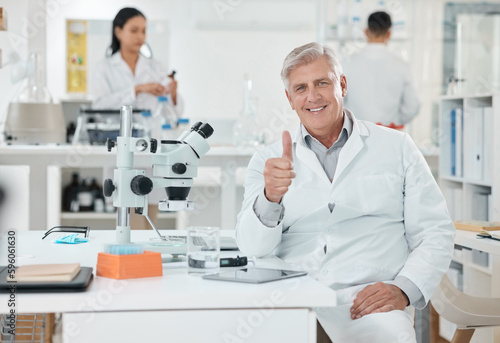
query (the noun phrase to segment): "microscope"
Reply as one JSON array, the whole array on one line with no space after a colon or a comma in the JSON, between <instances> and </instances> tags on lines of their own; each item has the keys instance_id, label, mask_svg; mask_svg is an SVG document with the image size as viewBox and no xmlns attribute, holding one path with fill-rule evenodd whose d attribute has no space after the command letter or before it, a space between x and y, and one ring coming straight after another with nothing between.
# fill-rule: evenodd
<instances>
[{"instance_id":1,"label":"microscope","mask_svg":"<svg viewBox=\"0 0 500 343\"><path fill-rule=\"evenodd\" d=\"M159 206L159 211L169 211L192 210L194 203L186 199L193 184L193 178L197 176L197 171L199 164L199 159L209 151L210 147L206 141L213 133L212 127L207 123L198 122L192 126L190 130L185 131L175 140L161 140L159 145L157 140L153 138L149 139L132 137L132 106L121 106L121 113L120 134L115 141L108 139L107 144L108 152L117 147L117 167L114 171L113 180L105 179L103 187L105 197L113 197L113 204L117 209L117 244L130 244L130 209L133 208L135 212L144 216L163 241L167 238L162 236L148 215L148 196L153 190L162 188L166 190L167 199L160 201ZM152 154L153 177L146 176L144 170L134 169L134 153Z\"/></svg>"}]
</instances>

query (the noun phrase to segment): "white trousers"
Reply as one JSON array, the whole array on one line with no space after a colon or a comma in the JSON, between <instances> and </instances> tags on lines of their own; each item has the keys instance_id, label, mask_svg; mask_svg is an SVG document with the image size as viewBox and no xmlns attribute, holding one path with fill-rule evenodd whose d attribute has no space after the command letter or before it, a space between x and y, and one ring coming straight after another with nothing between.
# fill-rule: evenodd
<instances>
[{"instance_id":1,"label":"white trousers","mask_svg":"<svg viewBox=\"0 0 500 343\"><path fill-rule=\"evenodd\" d=\"M416 336L413 324L413 319L408 312L408 310L402 311L397 310L383 313L376 313L364 316L359 319L352 320L350 316L350 309L356 294L363 288L357 287L356 288L337 291L337 300L338 306L334 308L320 308L316 309L316 315L318 320L333 343L416 343Z\"/></svg>"}]
</instances>

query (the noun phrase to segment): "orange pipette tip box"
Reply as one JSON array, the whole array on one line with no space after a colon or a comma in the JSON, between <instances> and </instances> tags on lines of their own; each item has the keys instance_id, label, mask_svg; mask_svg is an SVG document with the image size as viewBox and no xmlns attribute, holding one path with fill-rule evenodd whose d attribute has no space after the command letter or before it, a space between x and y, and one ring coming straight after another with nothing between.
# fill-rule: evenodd
<instances>
[{"instance_id":1,"label":"orange pipette tip box","mask_svg":"<svg viewBox=\"0 0 500 343\"><path fill-rule=\"evenodd\" d=\"M124 279L148 277L163 276L163 271L161 259L161 253L148 251L145 251L141 254L121 255L117 255L105 253L98 253L97 267L96 270L97 276L99 276L116 279Z\"/></svg>"}]
</instances>

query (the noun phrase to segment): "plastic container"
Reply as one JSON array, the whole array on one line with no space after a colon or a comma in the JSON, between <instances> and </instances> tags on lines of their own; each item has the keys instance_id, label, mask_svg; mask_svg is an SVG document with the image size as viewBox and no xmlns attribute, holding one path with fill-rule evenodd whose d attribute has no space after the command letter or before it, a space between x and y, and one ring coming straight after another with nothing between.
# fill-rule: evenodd
<instances>
[{"instance_id":1,"label":"plastic container","mask_svg":"<svg viewBox=\"0 0 500 343\"><path fill-rule=\"evenodd\" d=\"M249 149L257 147L263 143L263 139L261 136L261 130L257 122L256 115L256 110L255 99L251 97L252 87L252 81L249 74L244 74L244 89L243 108L238 119L233 128L233 142L236 147L242 149Z\"/></svg>"},{"instance_id":2,"label":"plastic container","mask_svg":"<svg viewBox=\"0 0 500 343\"><path fill-rule=\"evenodd\" d=\"M148 277L162 276L163 272L161 258L161 253L148 251L144 251L143 254L122 255L118 255L103 253L99 253L97 262L96 275L98 276L116 279L124 279Z\"/></svg>"},{"instance_id":3,"label":"plastic container","mask_svg":"<svg viewBox=\"0 0 500 343\"><path fill-rule=\"evenodd\" d=\"M190 120L187 118L179 118L177 122L177 126L175 136L178 137L185 131L189 130L190 128L189 123L190 125Z\"/></svg>"},{"instance_id":4,"label":"plastic container","mask_svg":"<svg viewBox=\"0 0 500 343\"><path fill-rule=\"evenodd\" d=\"M165 124L170 124L173 129L175 129L177 125L177 119L178 121L177 115L171 105L167 96L159 96L158 99L159 104L155 112L153 117L158 117L162 118L162 125Z\"/></svg>"},{"instance_id":5,"label":"plastic container","mask_svg":"<svg viewBox=\"0 0 500 343\"><path fill-rule=\"evenodd\" d=\"M142 135L143 137L148 139L151 138L152 115L151 112L151 111L143 111L141 114L141 124L143 127Z\"/></svg>"},{"instance_id":6,"label":"plastic container","mask_svg":"<svg viewBox=\"0 0 500 343\"><path fill-rule=\"evenodd\" d=\"M174 140L176 139L174 130L170 124L166 123L161 126L161 140Z\"/></svg>"}]
</instances>

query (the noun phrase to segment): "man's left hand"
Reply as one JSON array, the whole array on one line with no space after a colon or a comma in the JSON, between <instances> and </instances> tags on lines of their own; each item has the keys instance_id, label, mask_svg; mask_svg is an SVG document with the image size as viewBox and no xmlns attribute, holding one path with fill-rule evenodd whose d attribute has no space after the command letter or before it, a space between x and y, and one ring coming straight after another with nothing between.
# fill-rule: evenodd
<instances>
[{"instance_id":1,"label":"man's left hand","mask_svg":"<svg viewBox=\"0 0 500 343\"><path fill-rule=\"evenodd\" d=\"M373 313L388 312L394 310L404 310L408 303L408 299L401 289L394 285L379 282L368 286L358 293L351 308L351 319L359 319L365 315Z\"/></svg>"}]
</instances>

